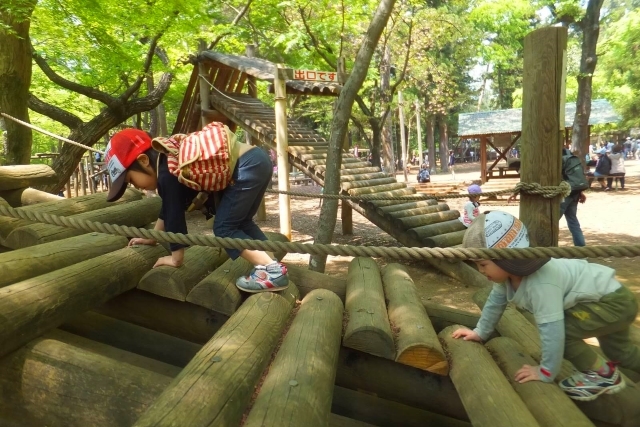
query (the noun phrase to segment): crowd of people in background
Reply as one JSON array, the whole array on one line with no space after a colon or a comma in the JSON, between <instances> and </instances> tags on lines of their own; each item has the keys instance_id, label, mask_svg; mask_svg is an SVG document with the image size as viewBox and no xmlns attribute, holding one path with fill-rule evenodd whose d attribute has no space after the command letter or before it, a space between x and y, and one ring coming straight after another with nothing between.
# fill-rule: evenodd
<instances>
[{"instance_id":1,"label":"crowd of people in background","mask_svg":"<svg viewBox=\"0 0 640 427\"><path fill-rule=\"evenodd\" d=\"M612 191L614 180L616 183L616 187L621 190L625 190L625 160L638 159L640 154L640 140L627 137L623 143L619 144L615 144L612 142L603 142L598 146L594 144L589 146L589 153L586 158L588 167L595 167L594 171L588 172L589 184L590 189L595 180L600 184L600 188L605 191Z\"/></svg>"}]
</instances>

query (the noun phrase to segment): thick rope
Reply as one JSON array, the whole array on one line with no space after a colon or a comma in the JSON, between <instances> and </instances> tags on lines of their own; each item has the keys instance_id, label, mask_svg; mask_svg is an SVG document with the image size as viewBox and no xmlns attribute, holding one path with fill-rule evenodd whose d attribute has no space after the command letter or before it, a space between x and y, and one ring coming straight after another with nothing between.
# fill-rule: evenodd
<instances>
[{"instance_id":1,"label":"thick rope","mask_svg":"<svg viewBox=\"0 0 640 427\"><path fill-rule=\"evenodd\" d=\"M435 200L444 199L469 198L469 194L449 194L441 196L420 193L409 195L399 196L395 196L372 194L365 194L356 196L342 195L309 193L268 189L267 193L284 194L301 197L330 199L370 201L377 200L392 200L415 201L435 199ZM485 192L477 194L479 196L491 197L499 195L523 193L537 195L546 198L553 198L559 196L565 197L569 195L571 191L569 183L563 181L557 186L543 186L537 183L530 183L518 182L514 188L490 192Z\"/></svg>"},{"instance_id":2,"label":"thick rope","mask_svg":"<svg viewBox=\"0 0 640 427\"><path fill-rule=\"evenodd\" d=\"M407 260L437 259L460 260L489 259L523 259L548 257L565 258L586 258L631 257L640 256L640 245L568 247L546 247L511 249L455 248L384 247L340 245L312 244L236 239L194 234L190 235L102 223L32 211L19 210L6 206L0 205L0 214L7 216L92 232L97 232L130 237L139 237L163 242L215 247L231 248L239 250L246 249L319 255L382 257Z\"/></svg>"}]
</instances>

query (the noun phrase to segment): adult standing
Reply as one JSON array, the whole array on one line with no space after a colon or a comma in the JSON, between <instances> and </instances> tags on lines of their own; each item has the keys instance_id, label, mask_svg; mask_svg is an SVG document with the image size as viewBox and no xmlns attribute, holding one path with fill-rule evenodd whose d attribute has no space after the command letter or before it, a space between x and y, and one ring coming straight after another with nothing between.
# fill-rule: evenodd
<instances>
[{"instance_id":1,"label":"adult standing","mask_svg":"<svg viewBox=\"0 0 640 427\"><path fill-rule=\"evenodd\" d=\"M454 170L455 158L453 150L449 150L448 162L448 166L452 175L453 179L454 181L455 179L455 172Z\"/></svg>"},{"instance_id":2,"label":"adult standing","mask_svg":"<svg viewBox=\"0 0 640 427\"><path fill-rule=\"evenodd\" d=\"M568 148L563 149L562 164L562 168L563 180L567 182L571 185L571 193L560 203L560 218L564 215L575 246L585 246L586 244L584 235L577 217L577 213L578 203L585 203L586 197L583 192L588 186L587 179L584 173L584 169L578 155L574 155Z\"/></svg>"},{"instance_id":3,"label":"adult standing","mask_svg":"<svg viewBox=\"0 0 640 427\"><path fill-rule=\"evenodd\" d=\"M611 191L614 176L617 182L619 180L622 190L624 190L625 180L625 174L624 157L623 152L625 149L622 145L617 145L612 148L612 153L608 155L611 162L611 167L609 175L607 178L607 187L604 191Z\"/></svg>"}]
</instances>

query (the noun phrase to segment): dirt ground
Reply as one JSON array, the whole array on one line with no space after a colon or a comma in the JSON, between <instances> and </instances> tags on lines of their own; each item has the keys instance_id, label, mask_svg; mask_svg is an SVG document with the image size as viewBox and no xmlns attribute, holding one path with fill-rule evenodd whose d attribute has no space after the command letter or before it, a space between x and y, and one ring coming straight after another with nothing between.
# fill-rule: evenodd
<instances>
[{"instance_id":1,"label":"dirt ground","mask_svg":"<svg viewBox=\"0 0 640 427\"><path fill-rule=\"evenodd\" d=\"M640 238L640 227L638 222L640 207L640 160L628 160L626 164L627 181L624 190L605 192L600 190L586 191L587 202L579 206L578 215L588 245L613 245L636 244ZM420 262L395 261L390 259L378 259L379 266L394 262L400 262L406 265L415 283L421 298L452 307L476 312L480 312L470 298L476 289L464 285L435 272ZM341 222L339 212L334 237L334 244L382 246L402 246L394 239L354 211L353 216L353 235L342 235ZM291 201L292 219L292 240L300 242L313 242L320 210L318 199L298 198L292 197ZM607 258L590 260L616 269L619 280L631 288L640 301L640 278L637 258ZM479 163L456 164L455 181L451 174L437 174L432 176L432 183L465 183L479 178ZM264 231L279 231L278 195L267 194L267 220L257 222ZM351 257L328 257L326 271L329 275L346 276ZM212 233L201 214L193 213L188 218L190 233ZM309 255L289 254L284 259L285 263L307 267ZM560 246L572 246L572 240L563 217L560 223ZM507 211L517 216L519 211L518 203L505 204L498 206L493 204L486 209ZM292 185L292 191L320 193L320 186ZM460 209L466 199L450 199L446 201L452 209ZM417 171L416 167L409 177L409 182L415 182ZM398 182L404 181L403 173L397 173ZM640 315L635 323L640 327Z\"/></svg>"}]
</instances>

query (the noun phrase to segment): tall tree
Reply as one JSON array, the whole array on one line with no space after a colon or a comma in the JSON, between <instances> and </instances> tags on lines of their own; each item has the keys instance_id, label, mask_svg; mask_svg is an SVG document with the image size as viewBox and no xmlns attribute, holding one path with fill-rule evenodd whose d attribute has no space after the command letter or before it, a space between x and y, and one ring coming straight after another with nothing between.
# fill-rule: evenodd
<instances>
[{"instance_id":1,"label":"tall tree","mask_svg":"<svg viewBox=\"0 0 640 427\"><path fill-rule=\"evenodd\" d=\"M345 84L339 96L332 124L332 128L327 159L327 169L324 189L325 194L338 194L340 190L339 172L341 168L342 152L342 143L346 134L354 100L366 77L375 48L386 25L396 0L381 0L373 16L370 24L360 46L352 72ZM315 242L327 244L331 243L335 226L337 221L338 199L327 199L323 204L320 214L318 232L315 237ZM326 255L311 255L309 268L315 271L324 272L326 263Z\"/></svg>"},{"instance_id":2,"label":"tall tree","mask_svg":"<svg viewBox=\"0 0 640 427\"><path fill-rule=\"evenodd\" d=\"M31 52L29 40L30 19L38 0L4 0L0 6L0 111L24 121L29 121L28 108L27 104L32 72ZM26 164L30 162L32 139L31 130L10 120L3 121L0 116L0 131L4 129L4 137L1 161L3 156L5 164Z\"/></svg>"},{"instance_id":3,"label":"tall tree","mask_svg":"<svg viewBox=\"0 0 640 427\"><path fill-rule=\"evenodd\" d=\"M583 18L576 23L582 31L582 53L580 63L580 70L577 77L578 83L578 94L572 132L572 150L579 150L583 153L588 153L589 139L589 120L591 111L592 89L592 81L598 59L596 52L598 39L600 31L600 11L604 0L589 0L587 6L586 12Z\"/></svg>"}]
</instances>

